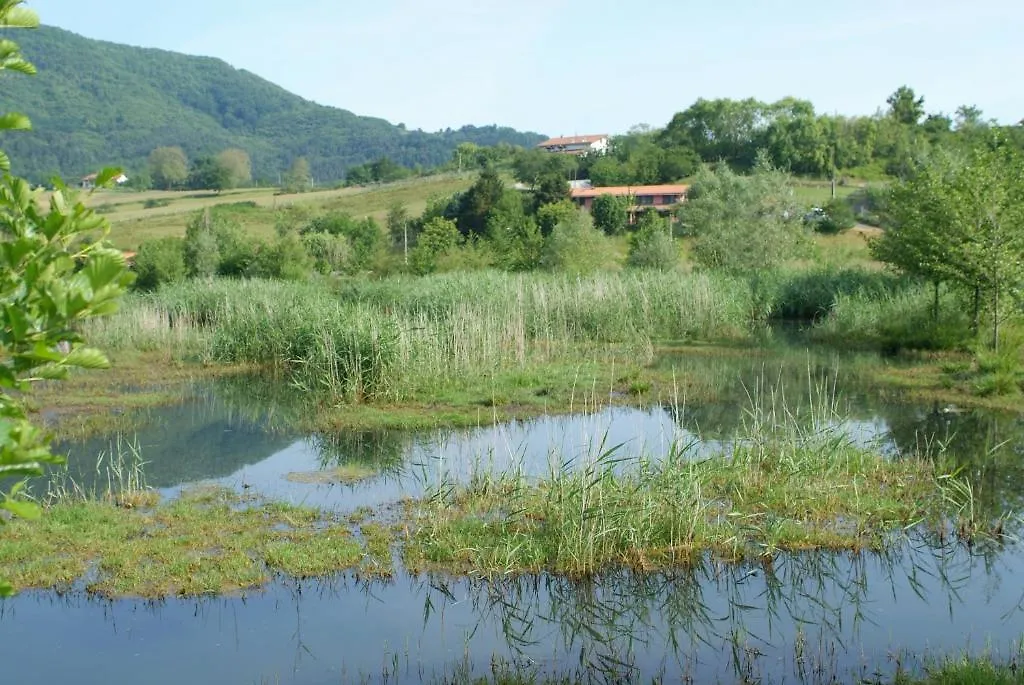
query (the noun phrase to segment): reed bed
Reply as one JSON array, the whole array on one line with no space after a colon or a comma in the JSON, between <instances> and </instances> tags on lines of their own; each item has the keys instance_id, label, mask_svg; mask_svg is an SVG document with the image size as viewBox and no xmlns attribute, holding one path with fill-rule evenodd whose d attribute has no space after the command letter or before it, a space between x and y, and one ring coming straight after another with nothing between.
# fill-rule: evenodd
<instances>
[{"instance_id":1,"label":"reed bed","mask_svg":"<svg viewBox=\"0 0 1024 685\"><path fill-rule=\"evenodd\" d=\"M183 358L277 367L303 390L324 391L349 400L406 398L425 385L459 377L482 377L499 371L553 362L588 360L621 353L633 359L650 357L653 339L734 338L748 335L749 304L743 299L748 290L741 280L709 275L682 277L657 274L605 274L584 279L546 274L511 276L491 272L378 282L358 281L331 288L325 284L227 280L193 282L129 298L118 315L92 324L87 334L93 343L112 349L166 349Z\"/></svg>"},{"instance_id":2,"label":"reed bed","mask_svg":"<svg viewBox=\"0 0 1024 685\"><path fill-rule=\"evenodd\" d=\"M857 444L844 432L841 419L829 411L807 421L783 407L755 403L738 434L711 453L696 443L675 446L665 458L626 458L614 447L577 460L553 454L550 473L536 479L515 468L496 473L481 469L466 484L440 483L424 501L409 504L410 530L405 548L405 561L409 568L484 575L542 572L585 577L620 568L648 571L690 566L710 554L733 562L756 558L769 563L778 552L882 550L897 531L928 521L944 531L948 520L964 509L956 479L941 474L932 460L921 458L889 458L873 447Z\"/></svg>"}]
</instances>

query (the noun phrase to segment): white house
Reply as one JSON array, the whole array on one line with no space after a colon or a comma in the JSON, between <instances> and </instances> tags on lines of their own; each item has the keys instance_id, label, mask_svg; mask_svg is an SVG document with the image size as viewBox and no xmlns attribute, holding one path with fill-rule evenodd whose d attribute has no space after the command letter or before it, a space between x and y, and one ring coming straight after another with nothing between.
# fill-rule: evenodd
<instances>
[{"instance_id":1,"label":"white house","mask_svg":"<svg viewBox=\"0 0 1024 685\"><path fill-rule=\"evenodd\" d=\"M609 136L605 134L595 134L578 136L553 138L541 143L537 147L552 153L580 155L589 154L605 154L609 148Z\"/></svg>"},{"instance_id":2,"label":"white house","mask_svg":"<svg viewBox=\"0 0 1024 685\"><path fill-rule=\"evenodd\" d=\"M84 190L91 190L95 188L98 175L99 174L93 173L82 178L80 182L80 188ZM123 173L113 179L114 183L119 186L127 183L130 179Z\"/></svg>"}]
</instances>

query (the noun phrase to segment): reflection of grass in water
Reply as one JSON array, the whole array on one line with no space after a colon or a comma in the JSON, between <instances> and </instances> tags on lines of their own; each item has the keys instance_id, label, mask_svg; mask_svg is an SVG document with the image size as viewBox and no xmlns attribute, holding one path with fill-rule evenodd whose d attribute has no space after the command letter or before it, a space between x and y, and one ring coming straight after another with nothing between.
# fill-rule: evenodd
<instances>
[{"instance_id":1,"label":"reflection of grass in water","mask_svg":"<svg viewBox=\"0 0 1024 685\"><path fill-rule=\"evenodd\" d=\"M755 557L771 560L778 551L882 549L889 533L925 520L940 524L946 515L966 511L961 501L971 491L954 487L955 479L941 479L933 461L922 459L889 459L874 450L856 444L840 430L827 405L810 424L797 420L785 406L766 406L755 400L745 428L733 438L732 445L707 458L687 446L676 446L664 460L628 459L614 447L580 465L568 460L554 467L548 476L533 481L515 469L502 473L477 473L468 485L441 485L427 501L409 507L415 525L404 554L409 567L485 573L549 571L583 576L618 566L646 570L690 565L708 552L732 561Z\"/></svg>"}]
</instances>

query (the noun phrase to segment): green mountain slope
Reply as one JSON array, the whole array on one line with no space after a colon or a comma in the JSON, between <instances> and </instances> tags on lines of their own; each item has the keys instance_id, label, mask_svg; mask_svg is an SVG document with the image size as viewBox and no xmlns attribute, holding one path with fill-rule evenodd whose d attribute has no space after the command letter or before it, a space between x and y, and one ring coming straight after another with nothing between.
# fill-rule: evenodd
<instances>
[{"instance_id":1,"label":"green mountain slope","mask_svg":"<svg viewBox=\"0 0 1024 685\"><path fill-rule=\"evenodd\" d=\"M57 28L45 27L12 35L40 70L35 78L6 73L0 81L0 111L18 111L31 116L35 130L0 135L0 147L10 153L17 173L39 181L59 173L70 179L108 165L120 165L130 170L141 169L150 151L159 146L180 145L190 157L213 154L228 147L242 147L252 156L255 177L276 180L296 156L307 156L316 179L325 181L343 178L346 168L385 156L405 165L435 166L447 160L458 143L534 145L542 136L498 127L467 127L435 133L409 131L381 119L358 116L348 111L319 105L295 95L247 71L235 69L221 60L92 40Z\"/></svg>"}]
</instances>

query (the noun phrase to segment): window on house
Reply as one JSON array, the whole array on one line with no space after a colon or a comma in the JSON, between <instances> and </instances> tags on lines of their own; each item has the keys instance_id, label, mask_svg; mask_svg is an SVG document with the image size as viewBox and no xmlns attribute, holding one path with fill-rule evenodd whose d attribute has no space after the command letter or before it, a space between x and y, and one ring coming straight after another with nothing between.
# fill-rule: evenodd
<instances>
[{"instance_id":1,"label":"window on house","mask_svg":"<svg viewBox=\"0 0 1024 685\"><path fill-rule=\"evenodd\" d=\"M654 196L647 195L643 195L638 197L638 204L642 206L649 206L654 204Z\"/></svg>"}]
</instances>

